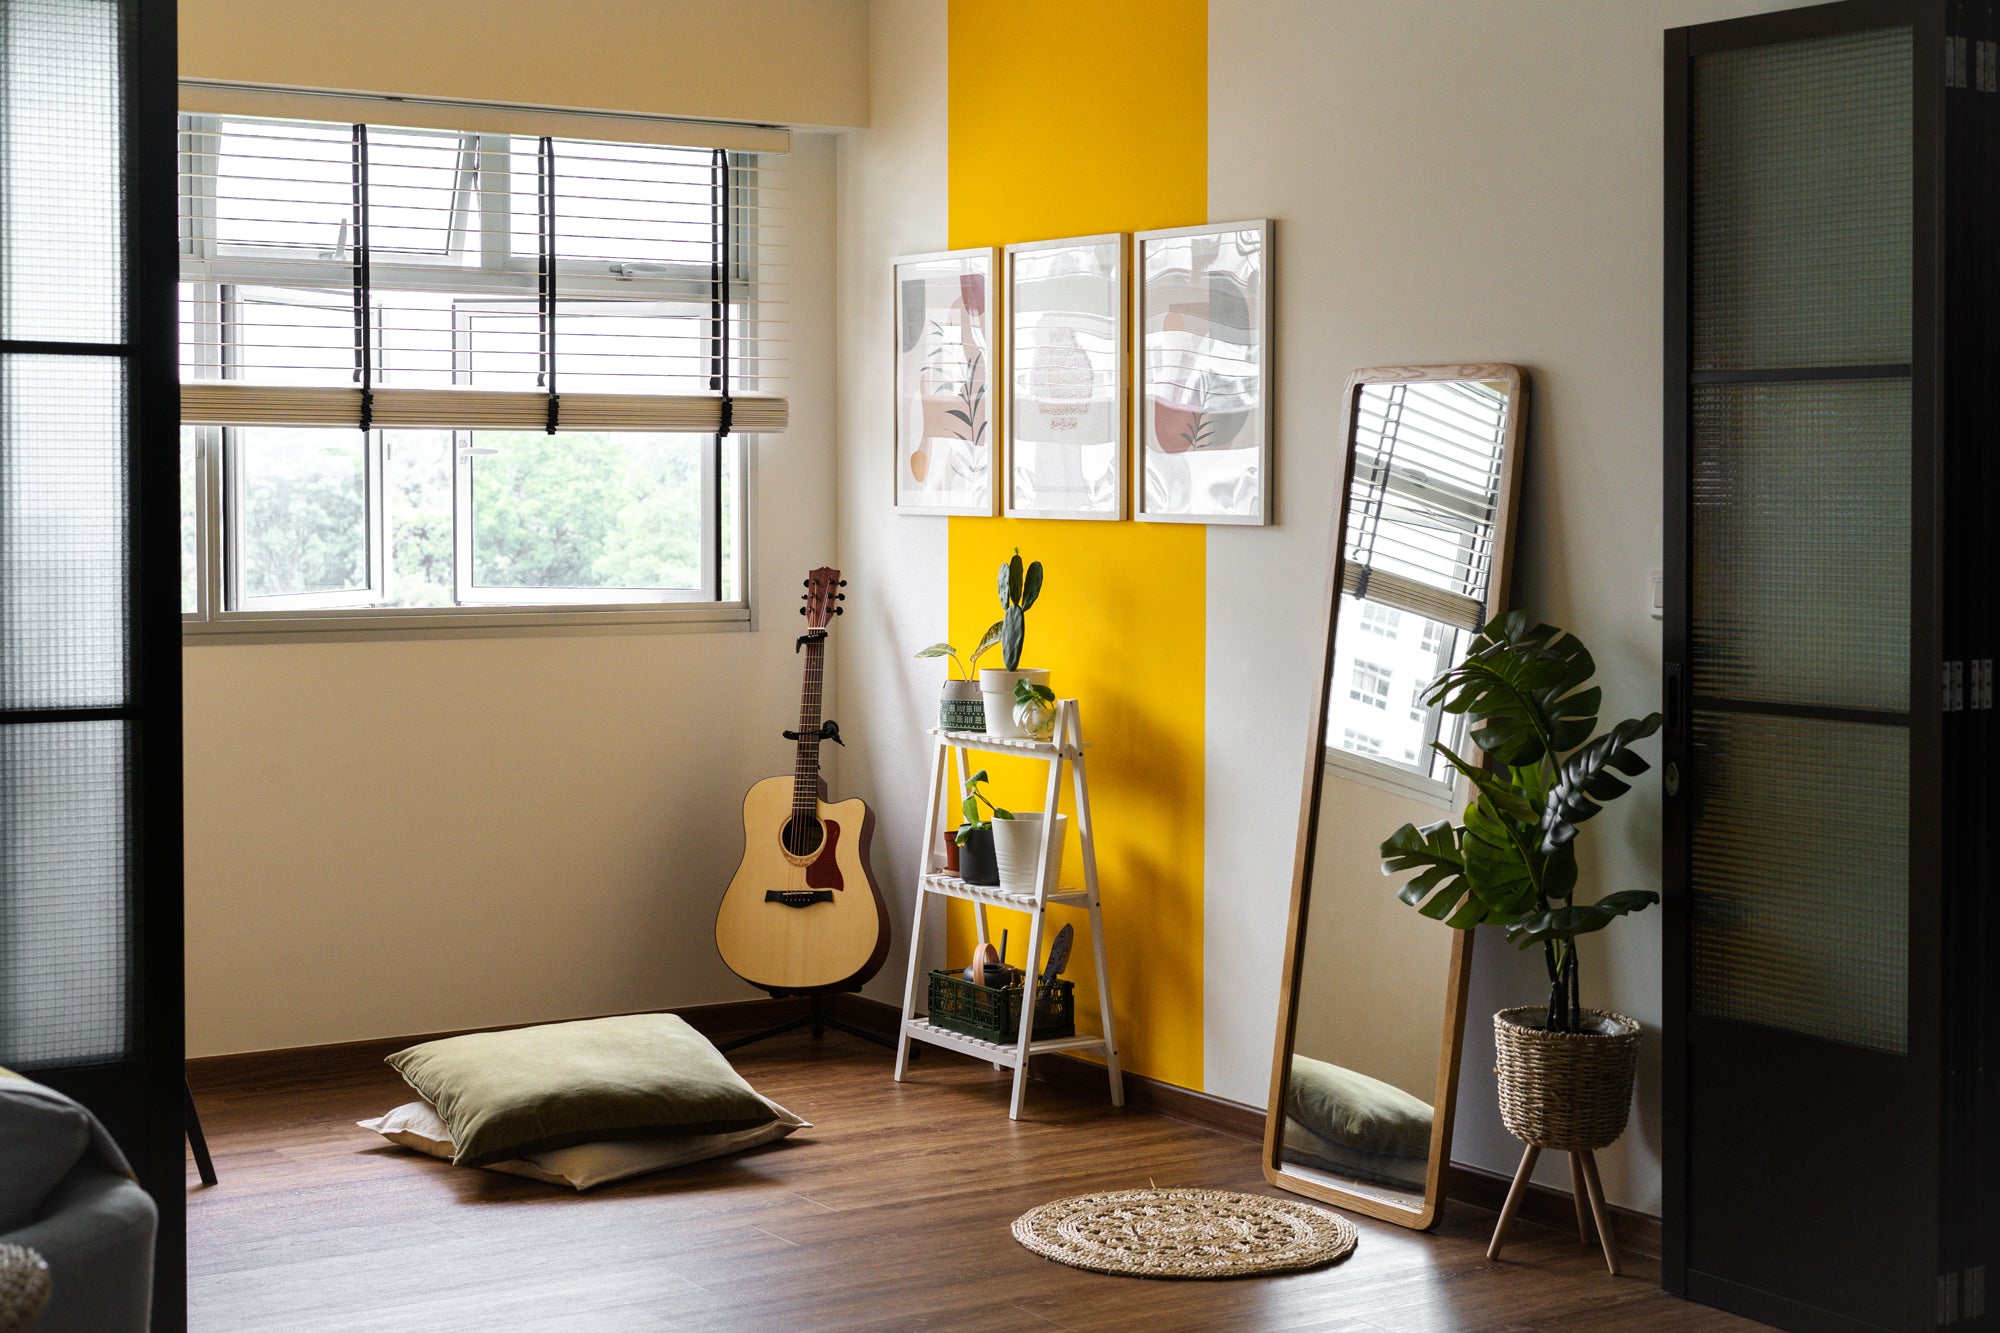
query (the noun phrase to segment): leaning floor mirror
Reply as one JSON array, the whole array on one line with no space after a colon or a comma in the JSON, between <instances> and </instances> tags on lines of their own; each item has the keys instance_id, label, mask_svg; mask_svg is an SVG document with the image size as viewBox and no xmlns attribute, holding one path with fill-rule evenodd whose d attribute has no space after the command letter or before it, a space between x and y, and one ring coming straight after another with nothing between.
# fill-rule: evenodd
<instances>
[{"instance_id":1,"label":"leaning floor mirror","mask_svg":"<svg viewBox=\"0 0 2000 1333\"><path fill-rule=\"evenodd\" d=\"M1459 748L1461 720L1426 703L1427 685L1461 658L1478 627L1504 607L1527 390L1523 369L1503 364L1366 368L1348 386L1341 510L1336 516L1324 608L1324 663L1309 723L1317 737L1305 773L1264 1157L1266 1177L1281 1187L1402 1225L1427 1229L1437 1218L1448 1163L1472 937L1406 906L1381 870L1380 842L1405 822L1423 826L1450 817L1466 794L1433 743Z\"/></svg>"}]
</instances>

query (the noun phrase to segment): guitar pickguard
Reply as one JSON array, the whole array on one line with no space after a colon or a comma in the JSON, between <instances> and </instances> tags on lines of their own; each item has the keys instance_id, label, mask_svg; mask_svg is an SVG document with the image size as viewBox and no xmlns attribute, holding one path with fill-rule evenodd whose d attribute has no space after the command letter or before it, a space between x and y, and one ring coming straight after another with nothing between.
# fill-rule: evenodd
<instances>
[{"instance_id":1,"label":"guitar pickguard","mask_svg":"<svg viewBox=\"0 0 2000 1333\"><path fill-rule=\"evenodd\" d=\"M843 878L836 859L836 852L840 835L840 826L836 821L821 819L821 823L824 830L824 844L815 860L806 867L806 882L809 888L821 889L844 890Z\"/></svg>"}]
</instances>

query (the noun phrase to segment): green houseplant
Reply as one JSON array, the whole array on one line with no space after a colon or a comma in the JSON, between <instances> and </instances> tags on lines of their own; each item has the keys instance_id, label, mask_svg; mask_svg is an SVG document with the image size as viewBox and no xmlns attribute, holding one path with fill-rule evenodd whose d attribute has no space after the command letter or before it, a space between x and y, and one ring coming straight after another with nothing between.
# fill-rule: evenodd
<instances>
[{"instance_id":1,"label":"green houseplant","mask_svg":"<svg viewBox=\"0 0 2000 1333\"><path fill-rule=\"evenodd\" d=\"M981 769L969 776L964 783L960 825L954 838L959 849L960 877L968 884L998 886L1000 879L994 847L993 820L1012 821L1016 816L992 802L982 788L989 779L987 770ZM991 820L982 816L981 805L991 812Z\"/></svg>"},{"instance_id":2,"label":"green houseplant","mask_svg":"<svg viewBox=\"0 0 2000 1333\"><path fill-rule=\"evenodd\" d=\"M957 649L949 642L934 643L913 655L919 659L943 657L949 659L948 674L943 686L940 707L940 727L946 731L979 733L985 730L985 711L981 693L975 675L980 659L1001 642L1002 622L996 620L984 633L966 660L961 661Z\"/></svg>"},{"instance_id":3,"label":"green houseplant","mask_svg":"<svg viewBox=\"0 0 2000 1333\"><path fill-rule=\"evenodd\" d=\"M1046 669L1024 668L1020 665L1025 644L1026 612L1034 606L1043 588L1044 574L1040 561L1025 564L1017 547L1011 559L1001 565L998 572L998 594L1003 613L1000 623L1000 643L1004 667L981 669L979 676L988 733L999 737L1026 738L1027 734L1015 720L1018 685L1023 681L1046 687L1049 673Z\"/></svg>"},{"instance_id":4,"label":"green houseplant","mask_svg":"<svg viewBox=\"0 0 2000 1333\"><path fill-rule=\"evenodd\" d=\"M1441 744L1436 747L1475 790L1462 824L1404 825L1380 845L1385 875L1416 872L1398 891L1402 901L1456 929L1496 923L1519 948L1541 945L1551 989L1546 1008L1506 1008L1495 1015L1496 1071L1503 1124L1527 1145L1523 1179L1543 1148L1569 1151L1594 1173L1594 1151L1617 1141L1627 1122L1638 1058L1639 1025L1623 1015L1583 1009L1579 996L1577 939L1658 901L1653 890L1621 890L1588 902L1579 899L1575 840L1580 826L1630 787L1624 780L1650 767L1631 747L1660 728L1659 714L1624 720L1594 738L1603 691L1588 684L1596 664L1575 637L1515 610L1495 618L1475 637L1464 660L1431 682L1425 701L1469 720L1468 735L1487 760L1478 765Z\"/></svg>"},{"instance_id":5,"label":"green houseplant","mask_svg":"<svg viewBox=\"0 0 2000 1333\"><path fill-rule=\"evenodd\" d=\"M1596 666L1581 640L1514 610L1492 620L1473 641L1464 660L1430 683L1424 701L1470 719L1469 737L1493 766L1476 765L1439 742L1433 745L1476 789L1461 826L1446 820L1420 828L1406 823L1380 845L1385 875L1416 871L1397 896L1423 914L1460 930L1492 922L1519 948L1542 945L1551 987L1545 1026L1554 1032L1579 1032L1577 938L1659 901L1653 890L1620 890L1588 903L1578 900L1575 841L1580 826L1630 787L1618 775L1637 776L1650 766L1631 746L1660 729L1660 714L1622 721L1593 739L1603 691L1587 684Z\"/></svg>"}]
</instances>

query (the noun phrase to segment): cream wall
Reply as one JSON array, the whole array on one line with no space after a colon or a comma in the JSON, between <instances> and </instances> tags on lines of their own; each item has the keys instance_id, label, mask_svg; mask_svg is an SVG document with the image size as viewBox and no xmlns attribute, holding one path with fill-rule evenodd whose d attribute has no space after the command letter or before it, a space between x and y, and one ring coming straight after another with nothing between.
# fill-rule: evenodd
<instances>
[{"instance_id":1,"label":"cream wall","mask_svg":"<svg viewBox=\"0 0 2000 1333\"><path fill-rule=\"evenodd\" d=\"M755 632L622 634L282 645L210 642L185 650L188 1052L205 1055L747 998L756 994L724 970L712 945L712 916L740 852L740 796L757 777L788 771L800 681L792 598L804 570L832 559L836 547L834 438L835 144L828 134L795 134L790 174L792 429L752 445ZM766 0L740 4L453 4L325 6L182 0L187 75L708 116L858 123L866 108L864 15L860 3ZM688 23L722 56L702 78L671 37ZM444 34L473 12L509 42ZM776 53L768 76L744 68L757 51ZM837 691L844 665L835 651L828 686Z\"/></svg>"},{"instance_id":2,"label":"cream wall","mask_svg":"<svg viewBox=\"0 0 2000 1333\"><path fill-rule=\"evenodd\" d=\"M874 0L870 5L871 129L841 137L839 161L838 435L839 562L849 582L849 606L835 650L841 669L838 716L852 742L840 768L845 790L869 799L879 818L874 869L890 908L895 937L889 959L868 993L901 1005L917 866L916 836L923 824L929 736L944 668L938 661L913 661L913 650L947 637L947 519L893 513L891 368L894 363L891 268L895 256L946 249L947 136L944 114L947 70L946 6L938 0ZM931 958L941 957L943 912L937 912L930 933Z\"/></svg>"},{"instance_id":3,"label":"cream wall","mask_svg":"<svg viewBox=\"0 0 2000 1333\"><path fill-rule=\"evenodd\" d=\"M1647 612L1649 571L1661 561L1662 32L1668 27L1784 7L1778 0L1531 0L1483 6L1455 0L1210 0L1210 217L1276 217L1278 527L1209 532L1208 1091L1262 1103L1301 771L1308 745L1314 621L1303 609L1320 595L1334 502L1339 384L1362 365L1504 359L1529 367L1533 398L1515 578L1515 603L1578 633L1594 651L1612 719L1658 707L1661 627ZM1649 1032L1632 1129L1599 1161L1613 1202L1659 1211L1660 914L1654 909L1584 943L1583 998L1641 1019ZM1476 946L1454 1157L1511 1173L1520 1150L1497 1121L1489 1014L1543 998L1541 961L1483 933ZM1593 823L1578 845L1585 891L1659 887L1661 813L1650 779ZM1545 1161L1539 1178L1566 1190L1560 1156Z\"/></svg>"},{"instance_id":4,"label":"cream wall","mask_svg":"<svg viewBox=\"0 0 2000 1333\"><path fill-rule=\"evenodd\" d=\"M300 87L810 126L863 126L868 122L867 0L423 0L179 0L181 77Z\"/></svg>"}]
</instances>

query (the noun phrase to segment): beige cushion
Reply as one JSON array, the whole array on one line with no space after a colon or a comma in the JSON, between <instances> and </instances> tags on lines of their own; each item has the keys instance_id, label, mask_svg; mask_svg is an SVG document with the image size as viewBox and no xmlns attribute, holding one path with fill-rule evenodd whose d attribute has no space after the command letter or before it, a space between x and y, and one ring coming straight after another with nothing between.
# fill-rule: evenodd
<instances>
[{"instance_id":1,"label":"beige cushion","mask_svg":"<svg viewBox=\"0 0 2000 1333\"><path fill-rule=\"evenodd\" d=\"M419 1044L386 1058L449 1127L457 1164L478 1166L577 1144L665 1134L717 1135L762 1128L773 1122L776 1112L733 1069L714 1046L676 1015L642 1014L467 1035Z\"/></svg>"},{"instance_id":2,"label":"beige cushion","mask_svg":"<svg viewBox=\"0 0 2000 1333\"><path fill-rule=\"evenodd\" d=\"M555 1149L518 1159L489 1163L487 1169L584 1190L636 1176L727 1155L779 1140L810 1124L775 1103L768 1103L777 1118L761 1128L716 1135L678 1135L605 1141ZM398 1144L436 1158L453 1159L456 1151L449 1130L428 1102L416 1101L398 1107L383 1116L357 1123Z\"/></svg>"}]
</instances>

